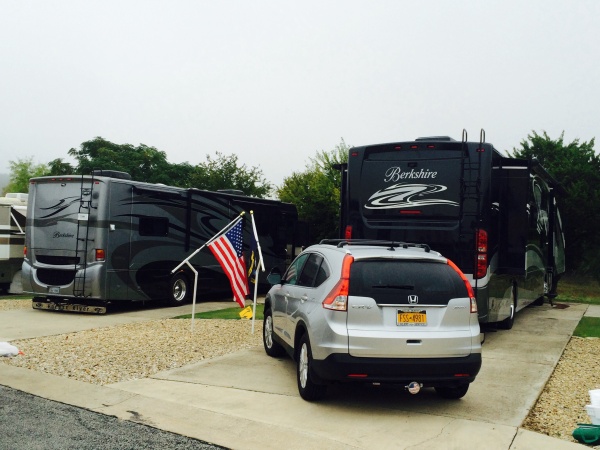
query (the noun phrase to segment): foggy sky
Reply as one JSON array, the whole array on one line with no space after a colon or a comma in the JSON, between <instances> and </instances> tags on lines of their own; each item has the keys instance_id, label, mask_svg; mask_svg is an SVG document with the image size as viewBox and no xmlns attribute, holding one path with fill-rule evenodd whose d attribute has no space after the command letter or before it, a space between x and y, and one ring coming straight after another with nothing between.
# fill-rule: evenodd
<instances>
[{"instance_id":1,"label":"foggy sky","mask_svg":"<svg viewBox=\"0 0 600 450\"><path fill-rule=\"evenodd\" d=\"M169 162L198 164L218 152L238 155L240 163L261 168L268 181L279 186L285 177L303 169L318 150L331 150L343 140L352 146L414 139L419 136L448 135L459 140L464 127L472 140L478 140L480 128L485 128L487 140L500 150L512 150L533 130L557 138L564 130L567 143L576 138L587 141L599 134L600 76L599 42L600 1L375 1L160 1L2 0L0 4L0 173L8 173L9 160L32 157L37 164L60 158L70 161L67 151L98 135L117 144L148 145L166 152Z\"/></svg>"}]
</instances>

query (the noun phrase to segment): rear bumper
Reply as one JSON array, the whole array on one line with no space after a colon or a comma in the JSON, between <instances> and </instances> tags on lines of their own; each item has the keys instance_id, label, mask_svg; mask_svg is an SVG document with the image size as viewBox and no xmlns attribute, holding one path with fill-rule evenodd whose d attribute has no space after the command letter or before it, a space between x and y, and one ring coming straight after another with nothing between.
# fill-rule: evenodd
<instances>
[{"instance_id":1,"label":"rear bumper","mask_svg":"<svg viewBox=\"0 0 600 450\"><path fill-rule=\"evenodd\" d=\"M355 381L393 383L408 383L414 380L426 386L450 386L473 382L480 369L482 361L480 353L474 353L466 357L448 358L408 358L404 359L396 358L359 358L350 356L346 354L333 354L323 360L312 360L312 374L322 381Z\"/></svg>"}]
</instances>

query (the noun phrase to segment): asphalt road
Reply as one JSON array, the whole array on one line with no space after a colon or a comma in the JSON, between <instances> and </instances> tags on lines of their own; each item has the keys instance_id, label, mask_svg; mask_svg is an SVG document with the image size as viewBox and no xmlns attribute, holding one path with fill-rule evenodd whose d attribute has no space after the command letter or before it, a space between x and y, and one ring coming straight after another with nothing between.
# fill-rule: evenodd
<instances>
[{"instance_id":1,"label":"asphalt road","mask_svg":"<svg viewBox=\"0 0 600 450\"><path fill-rule=\"evenodd\" d=\"M70 449L85 450L102 450L153 449L170 450L223 449L224 447L217 446L198 440L171 433L129 421L124 421L112 416L96 413L83 409L45 399L0 385L0 421L2 429L0 433L0 449L21 450L66 450Z\"/></svg>"}]
</instances>

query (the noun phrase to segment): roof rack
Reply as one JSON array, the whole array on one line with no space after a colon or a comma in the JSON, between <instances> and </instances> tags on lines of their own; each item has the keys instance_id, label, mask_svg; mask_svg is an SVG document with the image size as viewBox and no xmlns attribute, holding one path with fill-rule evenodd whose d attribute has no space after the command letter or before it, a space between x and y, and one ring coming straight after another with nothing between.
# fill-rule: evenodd
<instances>
[{"instance_id":1,"label":"roof rack","mask_svg":"<svg viewBox=\"0 0 600 450\"><path fill-rule=\"evenodd\" d=\"M429 245L425 244L411 243L398 241L384 240L360 239L322 239L319 244L335 245L339 248L350 245L379 246L384 246L393 248L397 247L408 248L422 248L426 252L431 252Z\"/></svg>"}]
</instances>

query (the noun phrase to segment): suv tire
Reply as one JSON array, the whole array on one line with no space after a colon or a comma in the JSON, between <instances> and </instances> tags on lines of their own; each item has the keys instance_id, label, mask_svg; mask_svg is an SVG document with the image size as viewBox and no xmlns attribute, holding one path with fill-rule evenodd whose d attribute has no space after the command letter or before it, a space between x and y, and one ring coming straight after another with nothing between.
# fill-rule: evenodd
<instances>
[{"instance_id":1,"label":"suv tire","mask_svg":"<svg viewBox=\"0 0 600 450\"><path fill-rule=\"evenodd\" d=\"M300 395L304 400L311 401L318 400L324 397L326 393L327 385L316 383L311 373L312 362L313 362L311 349L308 334L306 333L300 338L299 345L297 368L297 384Z\"/></svg>"},{"instance_id":2,"label":"suv tire","mask_svg":"<svg viewBox=\"0 0 600 450\"><path fill-rule=\"evenodd\" d=\"M263 330L263 343L265 351L268 356L275 357L279 357L284 355L285 349L278 343L274 339L273 324L272 313L270 308L264 311Z\"/></svg>"}]
</instances>

